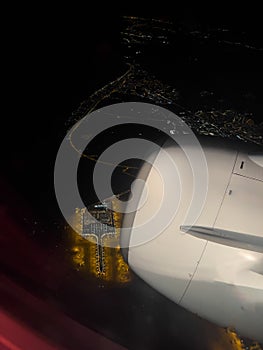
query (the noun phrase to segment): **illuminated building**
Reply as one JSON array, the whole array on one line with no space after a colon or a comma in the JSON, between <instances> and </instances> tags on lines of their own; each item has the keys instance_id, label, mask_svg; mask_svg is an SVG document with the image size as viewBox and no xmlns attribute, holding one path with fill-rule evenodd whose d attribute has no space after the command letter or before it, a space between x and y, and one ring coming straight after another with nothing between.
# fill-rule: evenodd
<instances>
[{"instance_id":1,"label":"illuminated building","mask_svg":"<svg viewBox=\"0 0 263 350\"><path fill-rule=\"evenodd\" d=\"M120 251L120 245L119 241L121 221L122 218L120 213L108 209L106 203L102 203L96 204L88 209L84 208L81 209L77 208L75 212L75 221L81 232L81 236L74 232L73 247L71 251L73 255L72 260L75 266L78 270L82 269L102 280L111 282L126 283L130 281L130 274L128 266L124 261ZM116 204L112 203L112 207L116 210Z\"/></svg>"}]
</instances>

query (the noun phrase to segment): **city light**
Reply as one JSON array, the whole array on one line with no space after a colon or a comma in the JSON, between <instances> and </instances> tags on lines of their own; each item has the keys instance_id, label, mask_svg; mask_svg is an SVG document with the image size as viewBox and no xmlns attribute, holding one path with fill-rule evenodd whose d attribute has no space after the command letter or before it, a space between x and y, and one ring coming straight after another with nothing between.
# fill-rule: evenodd
<instances>
[{"instance_id":1,"label":"city light","mask_svg":"<svg viewBox=\"0 0 263 350\"><path fill-rule=\"evenodd\" d=\"M111 203L113 211L109 210L105 202L94 205L87 210L86 208L76 208L74 216L75 224L81 234L73 233L73 238L71 251L72 255L72 262L77 270L83 270L89 274L97 278L107 282L126 283L130 282L131 278L129 267L123 259L120 249L120 231L122 216L117 210L117 205L113 200Z\"/></svg>"}]
</instances>

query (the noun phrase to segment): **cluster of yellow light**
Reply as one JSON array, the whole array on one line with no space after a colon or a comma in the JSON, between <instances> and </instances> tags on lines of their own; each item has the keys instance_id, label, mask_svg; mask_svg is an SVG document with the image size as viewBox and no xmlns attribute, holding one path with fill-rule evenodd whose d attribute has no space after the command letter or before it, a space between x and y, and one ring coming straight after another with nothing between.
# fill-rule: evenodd
<instances>
[{"instance_id":1,"label":"cluster of yellow light","mask_svg":"<svg viewBox=\"0 0 263 350\"><path fill-rule=\"evenodd\" d=\"M103 251L104 259L104 272L102 276L105 280L109 281L113 281L115 278L114 274L116 259L115 254L114 243L114 238L112 238L105 236L102 240Z\"/></svg>"},{"instance_id":2,"label":"cluster of yellow light","mask_svg":"<svg viewBox=\"0 0 263 350\"><path fill-rule=\"evenodd\" d=\"M72 237L73 239L71 251L72 255L72 261L74 265L77 270L82 270L89 271L92 275L97 275L98 269L98 257L97 246L96 241L97 243L96 237L90 236L89 239L85 239L76 233L72 231Z\"/></svg>"},{"instance_id":3,"label":"cluster of yellow light","mask_svg":"<svg viewBox=\"0 0 263 350\"><path fill-rule=\"evenodd\" d=\"M119 240L117 236L107 235L103 237L102 241L104 260L104 267L105 265L104 271L101 275L102 278L108 281L114 281L122 283L126 283L130 281L130 275L128 265L124 261L120 251Z\"/></svg>"},{"instance_id":4,"label":"cluster of yellow light","mask_svg":"<svg viewBox=\"0 0 263 350\"><path fill-rule=\"evenodd\" d=\"M234 329L232 328L227 328L226 331L227 335L229 338L231 343L234 350L242 350L244 349L244 345L242 341L238 336Z\"/></svg>"},{"instance_id":5,"label":"cluster of yellow light","mask_svg":"<svg viewBox=\"0 0 263 350\"><path fill-rule=\"evenodd\" d=\"M72 248L73 258L74 265L78 266L76 267L81 267L85 265L85 261L84 259L85 255L84 252L84 248L80 246L75 246Z\"/></svg>"},{"instance_id":6,"label":"cluster of yellow light","mask_svg":"<svg viewBox=\"0 0 263 350\"><path fill-rule=\"evenodd\" d=\"M122 216L121 213L114 211L113 214L113 218L115 225L116 231L119 231L120 229ZM113 208L114 210L114 207Z\"/></svg>"},{"instance_id":7,"label":"cluster of yellow light","mask_svg":"<svg viewBox=\"0 0 263 350\"><path fill-rule=\"evenodd\" d=\"M89 270L91 274L96 275L98 274L99 270L98 253L97 240L95 236L90 235L88 240L85 240L88 242L87 247L88 245L87 256L89 263Z\"/></svg>"},{"instance_id":8,"label":"cluster of yellow light","mask_svg":"<svg viewBox=\"0 0 263 350\"><path fill-rule=\"evenodd\" d=\"M126 283L130 281L131 278L128 265L127 264L123 259L123 257L120 251L120 246L119 242L120 238L120 234L122 218L122 213L119 212L119 207L117 202L113 200L112 202L113 214L113 218L116 234L117 240L116 249L115 247L116 253L116 265L118 281L122 283Z\"/></svg>"},{"instance_id":9,"label":"cluster of yellow light","mask_svg":"<svg viewBox=\"0 0 263 350\"><path fill-rule=\"evenodd\" d=\"M118 274L117 274L119 282L124 283L130 282L131 278L128 265L124 262L122 255L121 256L120 249L119 251L117 247L116 261L117 259L117 270Z\"/></svg>"},{"instance_id":10,"label":"cluster of yellow light","mask_svg":"<svg viewBox=\"0 0 263 350\"><path fill-rule=\"evenodd\" d=\"M126 283L130 281L130 275L129 268L123 259L120 249L119 239L120 237L121 214L115 211L117 206L113 204L114 211L113 213L113 217L115 229L115 234L104 234L101 239L101 242L98 242L98 237L92 234L88 234L86 238L83 237L75 232L73 234L73 242L71 251L73 256L72 260L75 267L93 275L103 280L122 283ZM80 227L82 211L78 209L76 209L74 220L79 229L78 232L82 229ZM102 257L99 256L98 243L102 245ZM102 258L103 268L103 270L100 269L100 258Z\"/></svg>"},{"instance_id":11,"label":"cluster of yellow light","mask_svg":"<svg viewBox=\"0 0 263 350\"><path fill-rule=\"evenodd\" d=\"M255 342L248 346L246 346L242 340L238 335L235 330L231 327L230 327L226 329L227 335L230 339L230 341L233 347L233 350L245 350L243 349L252 350L262 350L262 348L259 343Z\"/></svg>"}]
</instances>

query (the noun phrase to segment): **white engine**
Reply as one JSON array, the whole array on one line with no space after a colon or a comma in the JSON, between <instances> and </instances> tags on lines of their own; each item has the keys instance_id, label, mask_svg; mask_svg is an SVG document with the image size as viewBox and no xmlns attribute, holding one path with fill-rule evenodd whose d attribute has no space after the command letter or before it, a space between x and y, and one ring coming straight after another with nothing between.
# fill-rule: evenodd
<instances>
[{"instance_id":1,"label":"white engine","mask_svg":"<svg viewBox=\"0 0 263 350\"><path fill-rule=\"evenodd\" d=\"M156 156L152 167L145 163L137 177L144 179L147 190L147 198L143 195L141 185L135 183L132 190L138 197L138 210L124 216L124 226L130 227L127 234L127 229L123 230L121 237L123 255L133 271L151 286L176 303L189 310L221 326L233 326L244 336L263 342L263 151L257 148L208 137L199 139L206 158L209 179L205 201L201 211L194 223L189 224L185 219L190 206L195 185L191 167L183 151L175 144L168 141L162 147L176 164L179 176L172 176L166 157L160 151ZM160 233L149 239L149 224L147 229L145 242L138 244L138 239L134 233L135 228L147 222L160 210L160 204L165 200L163 186L169 187L169 191L176 199L180 190L179 204L165 203L168 208L174 208L175 214L172 219Z\"/></svg>"}]
</instances>

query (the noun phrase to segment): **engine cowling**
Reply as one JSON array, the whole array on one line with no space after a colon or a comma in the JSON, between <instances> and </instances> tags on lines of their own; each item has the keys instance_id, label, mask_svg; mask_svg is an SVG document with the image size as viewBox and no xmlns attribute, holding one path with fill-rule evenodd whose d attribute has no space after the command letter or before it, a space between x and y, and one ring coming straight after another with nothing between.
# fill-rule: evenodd
<instances>
[{"instance_id":1,"label":"engine cowling","mask_svg":"<svg viewBox=\"0 0 263 350\"><path fill-rule=\"evenodd\" d=\"M138 176L145 181L147 192L147 199L140 197L141 186L134 184L133 191L138 197L138 211L124 215L123 226L127 227L121 231L121 244L124 257L133 271L151 286L176 303L189 310L221 326L234 326L242 335L262 341L263 331L263 184L263 168L258 160L262 159L262 153L241 144L229 142L215 138L201 138L200 142L206 158L209 177L205 202L200 213L194 222L187 222L186 217L192 202L195 183L193 179L192 169L183 151L175 144L167 141L162 148L176 164L179 176L173 176L162 151L156 156L152 167L145 163ZM157 235L150 236L149 231L157 231L151 224L152 220L160 211L160 206L166 200L164 186L176 199L164 204L168 208L174 207L174 216ZM145 235L147 239L137 238L134 228L142 226L147 222Z\"/></svg>"}]
</instances>

